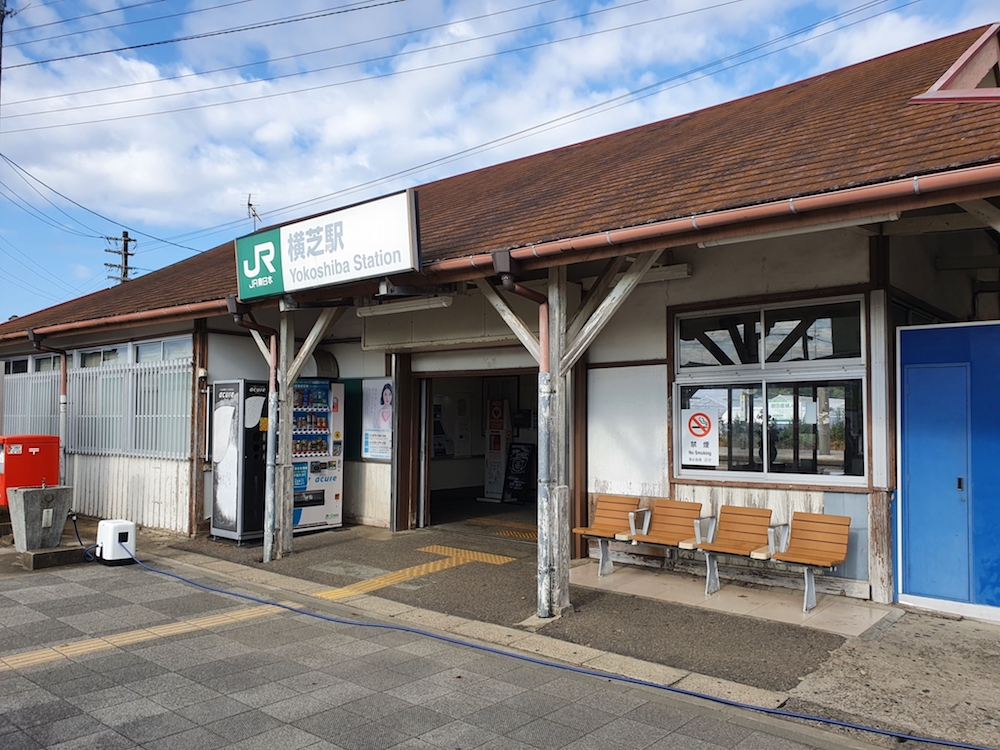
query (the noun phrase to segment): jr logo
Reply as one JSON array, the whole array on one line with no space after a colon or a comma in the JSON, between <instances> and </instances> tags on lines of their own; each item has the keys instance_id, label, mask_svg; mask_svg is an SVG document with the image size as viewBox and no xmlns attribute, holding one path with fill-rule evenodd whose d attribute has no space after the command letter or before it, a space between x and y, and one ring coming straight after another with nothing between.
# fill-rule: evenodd
<instances>
[{"instance_id":1,"label":"jr logo","mask_svg":"<svg viewBox=\"0 0 1000 750\"><path fill-rule=\"evenodd\" d=\"M275 248L273 242L268 241L254 246L254 264L251 269L248 259L243 261L243 272L245 277L250 278L256 278L259 274L261 270L260 266L262 261L269 273L275 273L275 268L272 262L275 254Z\"/></svg>"}]
</instances>

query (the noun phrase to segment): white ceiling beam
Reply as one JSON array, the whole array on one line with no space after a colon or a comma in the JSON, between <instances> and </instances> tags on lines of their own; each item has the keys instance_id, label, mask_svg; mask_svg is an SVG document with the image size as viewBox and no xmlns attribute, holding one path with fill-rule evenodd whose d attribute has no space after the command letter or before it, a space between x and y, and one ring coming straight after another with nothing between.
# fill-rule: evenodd
<instances>
[{"instance_id":1,"label":"white ceiling beam","mask_svg":"<svg viewBox=\"0 0 1000 750\"><path fill-rule=\"evenodd\" d=\"M976 217L999 233L1000 231L1000 209L985 199L966 202L960 202L958 205L964 210Z\"/></svg>"},{"instance_id":2,"label":"white ceiling beam","mask_svg":"<svg viewBox=\"0 0 1000 750\"><path fill-rule=\"evenodd\" d=\"M883 225L882 234L887 236L902 235L916 235L939 232L947 232L977 230L983 229L985 222L969 213L964 212L929 216L903 217L894 222Z\"/></svg>"},{"instance_id":3,"label":"white ceiling beam","mask_svg":"<svg viewBox=\"0 0 1000 750\"><path fill-rule=\"evenodd\" d=\"M489 281L478 277L475 281L476 285L536 362L540 362L540 347L538 339L520 317L514 312Z\"/></svg>"},{"instance_id":4,"label":"white ceiling beam","mask_svg":"<svg viewBox=\"0 0 1000 750\"><path fill-rule=\"evenodd\" d=\"M346 306L324 308L317 319L289 369L287 382L294 383L298 378L304 366L318 344L346 311Z\"/></svg>"},{"instance_id":5,"label":"white ceiling beam","mask_svg":"<svg viewBox=\"0 0 1000 750\"><path fill-rule=\"evenodd\" d=\"M265 360L270 367L270 351L269 344L264 342L262 335L259 331L250 328L250 332L252 337Z\"/></svg>"},{"instance_id":6,"label":"white ceiling beam","mask_svg":"<svg viewBox=\"0 0 1000 750\"><path fill-rule=\"evenodd\" d=\"M571 340L576 337L583 325L603 301L619 276L622 267L626 261L626 256L617 256L610 261L595 282L588 291L580 307L573 316L567 328L567 340Z\"/></svg>"},{"instance_id":7,"label":"white ceiling beam","mask_svg":"<svg viewBox=\"0 0 1000 750\"><path fill-rule=\"evenodd\" d=\"M651 268L663 251L658 249L638 256L622 277L580 329L579 333L572 339L567 339L567 345L561 358L559 372L568 372L575 364L638 285L647 271Z\"/></svg>"}]
</instances>

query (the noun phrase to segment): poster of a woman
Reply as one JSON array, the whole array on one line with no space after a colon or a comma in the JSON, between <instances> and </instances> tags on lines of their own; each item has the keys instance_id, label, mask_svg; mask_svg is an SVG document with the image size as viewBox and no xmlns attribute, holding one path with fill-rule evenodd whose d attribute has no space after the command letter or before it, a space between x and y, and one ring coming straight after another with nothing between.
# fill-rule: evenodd
<instances>
[{"instance_id":1,"label":"poster of a woman","mask_svg":"<svg viewBox=\"0 0 1000 750\"><path fill-rule=\"evenodd\" d=\"M362 459L389 461L392 456L392 436L394 393L392 380L387 378L363 380L363 418Z\"/></svg>"},{"instance_id":2,"label":"poster of a woman","mask_svg":"<svg viewBox=\"0 0 1000 750\"><path fill-rule=\"evenodd\" d=\"M375 422L375 430L392 430L392 408L393 392L391 383L386 383L382 388L379 407L376 413Z\"/></svg>"}]
</instances>

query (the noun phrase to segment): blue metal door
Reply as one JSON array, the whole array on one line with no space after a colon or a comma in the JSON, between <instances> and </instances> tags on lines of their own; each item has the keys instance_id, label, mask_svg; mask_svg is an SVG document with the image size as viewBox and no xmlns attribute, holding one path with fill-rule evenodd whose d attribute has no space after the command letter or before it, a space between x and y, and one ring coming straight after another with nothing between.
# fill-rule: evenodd
<instances>
[{"instance_id":1,"label":"blue metal door","mask_svg":"<svg viewBox=\"0 0 1000 750\"><path fill-rule=\"evenodd\" d=\"M906 594L966 602L971 601L970 580L969 440L970 428L969 397L969 366L965 364L950 365L906 365L903 372L904 387L902 420L903 486L901 513L903 526L902 565L902 590Z\"/></svg>"}]
</instances>

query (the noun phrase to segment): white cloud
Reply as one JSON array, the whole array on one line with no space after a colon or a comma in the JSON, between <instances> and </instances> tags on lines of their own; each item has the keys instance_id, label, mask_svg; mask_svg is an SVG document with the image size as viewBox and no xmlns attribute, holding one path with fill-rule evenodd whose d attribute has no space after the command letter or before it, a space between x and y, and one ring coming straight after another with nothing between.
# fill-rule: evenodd
<instances>
[{"instance_id":1,"label":"white cloud","mask_svg":"<svg viewBox=\"0 0 1000 750\"><path fill-rule=\"evenodd\" d=\"M248 193L266 221L285 220L440 177L704 107L992 20L996 3L979 0L942 4L920 3L777 54L739 65L711 77L688 72L858 4L854 2L789 3L778 0L749 0L611 32L504 54L505 50L720 4L717 0L654 0L532 30L529 25L608 7L616 1L561 0L535 5L526 0L413 0L306 22L31 67L15 67L23 62L211 31L329 7L304 0L286 0L277 11L271 3L244 3L239 9L192 14L170 24L136 25L4 49L3 153L49 185L111 220L102 222L49 195L88 224L87 239L49 231L8 203L0 204L0 219L19 246L72 245L89 279L105 260L100 234L114 236L125 226L203 249L253 229L245 210ZM663 92L443 166L355 192L341 192L678 76ZM58 27L17 34L16 27L58 20L62 5L31 6L5 26L5 43L51 35ZM156 268L190 254L143 237L140 265ZM38 307L15 294L0 303L0 319ZM155 6L102 17L99 25L164 13ZM17 191L53 218L60 215L20 183ZM338 197L279 215L280 208L330 194ZM66 109L166 94L173 96L89 109ZM158 116L130 117L170 109L219 104ZM109 122L52 129L50 125L100 119ZM269 61L253 68L219 69L258 60ZM284 78L274 76L321 68L329 70ZM381 73L417 71L347 83ZM12 185L9 170L1 168L0 180ZM192 7L209 7L215 0L200 0ZM484 36L521 27L516 34ZM496 11L532 5L508 14ZM222 225L214 234L197 231Z\"/></svg>"}]
</instances>

